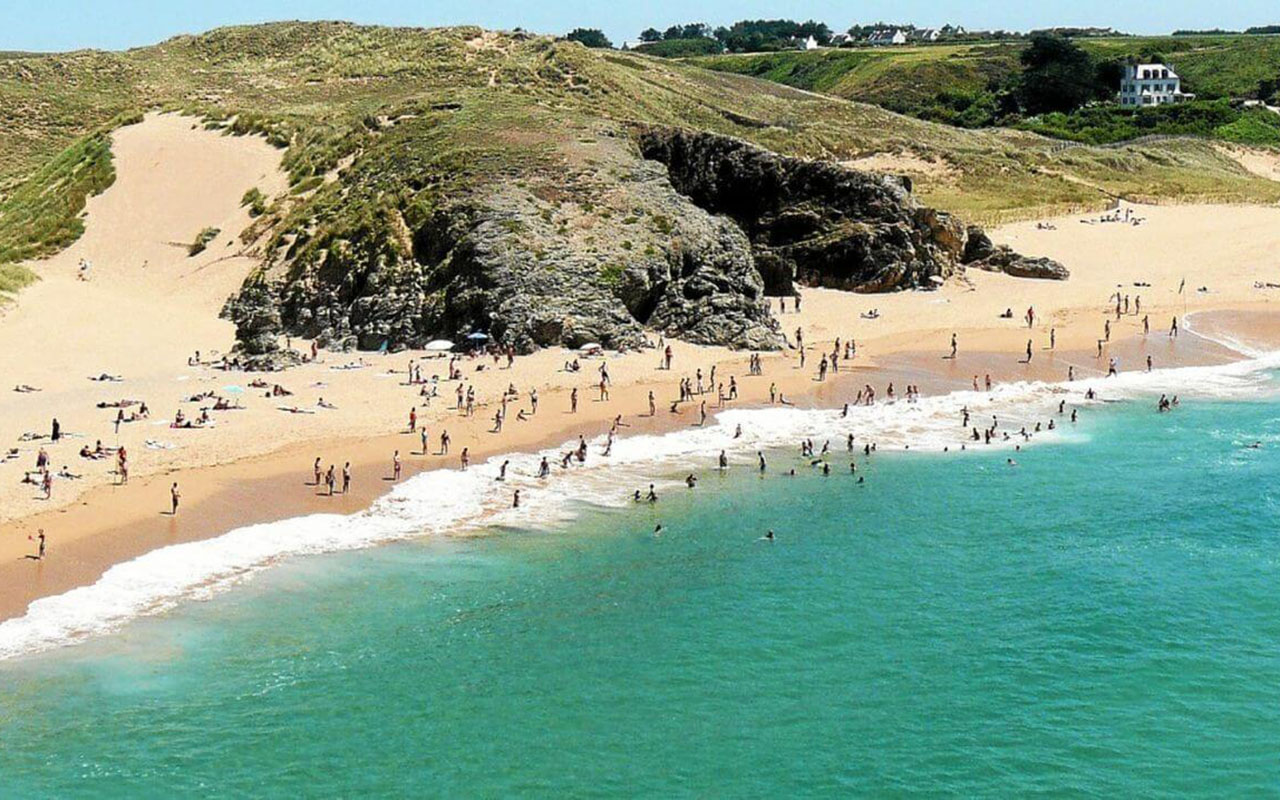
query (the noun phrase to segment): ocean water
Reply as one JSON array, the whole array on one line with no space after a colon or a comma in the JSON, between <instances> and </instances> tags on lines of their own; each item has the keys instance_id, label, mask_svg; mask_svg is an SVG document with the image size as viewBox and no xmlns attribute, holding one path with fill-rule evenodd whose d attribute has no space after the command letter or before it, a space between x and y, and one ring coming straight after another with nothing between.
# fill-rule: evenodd
<instances>
[{"instance_id":1,"label":"ocean water","mask_svg":"<svg viewBox=\"0 0 1280 800\"><path fill-rule=\"evenodd\" d=\"M620 441L606 460L595 441L587 466L543 485L528 476L538 456L514 458L511 483L494 485L493 466L410 481L365 515L307 517L145 557L87 589L41 604L0 631L0 796L714 796L979 795L1232 796L1280 793L1280 402L1273 373L1254 368L1182 371L1094 383L1108 402L1081 403L1079 386L1006 386L994 397L964 395L853 412L731 411L706 430ZM960 405L1014 428L1051 417L1060 398L1083 410L1081 422L1023 448L955 449ZM824 477L788 445L806 434L832 439L832 472ZM855 457L862 485L849 472L844 433L880 443L876 455ZM1183 404L1171 414L1154 413L1154 396L1181 387ZM653 480L662 499L634 505L626 496ZM515 485L529 496L519 511L503 510ZM721 447L735 464L726 474L710 469ZM436 535L459 524L478 535L464 538ZM770 459L764 478L753 466L757 448ZM681 483L691 468L702 477L695 491Z\"/></svg>"}]
</instances>

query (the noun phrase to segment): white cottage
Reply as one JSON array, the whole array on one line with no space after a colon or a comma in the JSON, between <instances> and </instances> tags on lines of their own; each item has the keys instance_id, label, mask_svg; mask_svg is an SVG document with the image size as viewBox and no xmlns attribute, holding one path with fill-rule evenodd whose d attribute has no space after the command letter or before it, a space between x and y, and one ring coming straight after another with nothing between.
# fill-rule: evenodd
<instances>
[{"instance_id":1,"label":"white cottage","mask_svg":"<svg viewBox=\"0 0 1280 800\"><path fill-rule=\"evenodd\" d=\"M1182 92L1180 78L1170 65L1151 63L1149 64L1132 64L1126 65L1119 96L1121 105L1129 108L1150 106L1194 100L1195 95Z\"/></svg>"},{"instance_id":2,"label":"white cottage","mask_svg":"<svg viewBox=\"0 0 1280 800\"><path fill-rule=\"evenodd\" d=\"M907 36L903 31L896 29L885 29L873 32L869 38L868 43L874 46L903 45L907 43Z\"/></svg>"}]
</instances>

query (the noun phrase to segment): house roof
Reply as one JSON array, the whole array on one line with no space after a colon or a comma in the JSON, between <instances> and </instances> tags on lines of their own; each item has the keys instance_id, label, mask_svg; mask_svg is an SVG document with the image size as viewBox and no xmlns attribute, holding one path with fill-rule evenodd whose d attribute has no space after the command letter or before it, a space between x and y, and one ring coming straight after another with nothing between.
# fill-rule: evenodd
<instances>
[{"instance_id":1,"label":"house roof","mask_svg":"<svg viewBox=\"0 0 1280 800\"><path fill-rule=\"evenodd\" d=\"M1135 75L1140 75L1143 70L1168 70L1168 78L1175 79L1179 77L1170 65L1159 63L1143 63L1134 65Z\"/></svg>"}]
</instances>

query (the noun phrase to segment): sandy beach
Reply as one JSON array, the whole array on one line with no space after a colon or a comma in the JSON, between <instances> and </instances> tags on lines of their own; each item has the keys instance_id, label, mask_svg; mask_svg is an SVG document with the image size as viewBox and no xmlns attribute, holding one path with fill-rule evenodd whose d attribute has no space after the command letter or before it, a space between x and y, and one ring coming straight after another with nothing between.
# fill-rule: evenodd
<instances>
[{"instance_id":1,"label":"sandy beach","mask_svg":"<svg viewBox=\"0 0 1280 800\"><path fill-rule=\"evenodd\" d=\"M253 186L274 197L287 190L277 151L258 138L221 136L182 116L154 115L115 134L116 184L88 204L85 235L62 254L33 266L43 278L0 314L0 440L17 454L0 464L0 619L19 615L33 599L95 581L109 566L165 545L214 536L233 527L320 511L353 512L388 490L393 451L403 456L406 477L424 469L458 467L461 450L468 447L473 462L501 452L527 451L605 432L618 414L637 432L670 430L698 422L697 402L668 412L680 379L716 368L718 382L734 376L741 390L736 406L767 404L770 384L801 406L839 406L863 384L917 383L926 394L964 388L979 373L997 380L1063 380L1070 365L1081 379L1101 376L1113 357L1122 371L1183 365L1222 363L1280 343L1279 289L1280 208L1225 206L1128 207L1142 223L1099 222L1097 215L1021 223L989 232L995 242L1062 261L1073 273L1066 282L1022 280L973 270L934 291L870 295L806 289L799 314L791 301L777 319L793 342L799 328L809 349L804 370L794 350L763 355L763 376L748 377L748 354L672 341L673 370L659 370L660 350L581 360L578 373L563 369L576 355L551 349L514 360L463 359L463 386L475 387L478 408L471 417L457 412L446 359L415 351L389 355L321 352L317 361L286 372L261 376L221 371L208 364L233 344L233 328L217 311L257 262L256 244L239 240L251 220L239 200ZM324 466L352 463L353 491L344 497L323 497L312 484L311 462L319 456ZM819 353L853 338L858 356L835 380L815 381ZM54 470L81 476L55 479L51 498L23 478L43 446ZM169 427L179 410L190 420L214 404L207 392L241 407L210 413L213 425L188 430ZM99 443L129 452L130 481L120 486L113 457L83 458L78 453ZM151 416L114 428L117 408L97 406L122 400L144 401ZM411 361L438 380L438 397L428 400L406 379ZM206 252L189 257L186 246L207 226L221 230ZM494 432L494 416L509 385L518 391L501 432ZM411 408L431 438L427 454L407 425ZM43 528L48 537L49 557L34 562L32 535ZM179 515L168 516L169 486L177 481L184 497ZM599 365L607 363L612 382L608 401L598 398ZM515 417L537 389L539 410L525 422ZM286 388L288 397L248 386L255 377ZM57 444L46 438L56 417L64 434ZM93 262L87 282L76 275L81 258ZM440 434L449 431L451 453L438 456ZM1167 335L1175 316L1183 326L1179 338ZM948 358L951 333L958 338L958 357ZM657 414L648 417L648 392L656 396ZM578 411L570 414L570 393L577 389ZM1115 292L1121 293L1121 316L1115 317Z\"/></svg>"}]
</instances>

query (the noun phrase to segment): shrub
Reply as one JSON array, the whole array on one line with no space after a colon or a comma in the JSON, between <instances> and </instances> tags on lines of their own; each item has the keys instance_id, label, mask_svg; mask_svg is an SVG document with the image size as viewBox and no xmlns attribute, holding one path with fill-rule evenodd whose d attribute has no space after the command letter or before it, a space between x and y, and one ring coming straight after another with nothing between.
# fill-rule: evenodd
<instances>
[{"instance_id":1,"label":"shrub","mask_svg":"<svg viewBox=\"0 0 1280 800\"><path fill-rule=\"evenodd\" d=\"M220 229L213 227L205 227L197 236L193 242L188 248L188 252L189 256L194 256L205 250L209 244L219 235Z\"/></svg>"}]
</instances>

